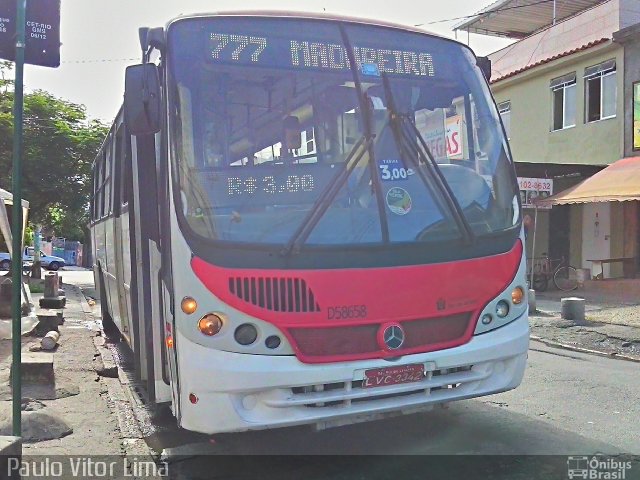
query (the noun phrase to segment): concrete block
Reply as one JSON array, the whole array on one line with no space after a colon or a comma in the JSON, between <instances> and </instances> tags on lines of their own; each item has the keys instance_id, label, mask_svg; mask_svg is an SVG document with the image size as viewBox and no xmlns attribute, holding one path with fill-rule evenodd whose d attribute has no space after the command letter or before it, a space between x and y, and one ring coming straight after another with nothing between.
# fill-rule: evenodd
<instances>
[{"instance_id":1,"label":"concrete block","mask_svg":"<svg viewBox=\"0 0 640 480\"><path fill-rule=\"evenodd\" d=\"M38 323L36 327L36 334L40 336L44 335L50 331L59 331L58 327L64 323L63 313L61 310L51 309L37 309L36 314L38 319Z\"/></svg>"},{"instance_id":2,"label":"concrete block","mask_svg":"<svg viewBox=\"0 0 640 480\"><path fill-rule=\"evenodd\" d=\"M50 273L46 275L44 282L44 297L55 297L58 295L58 291L60 287L59 278L57 273Z\"/></svg>"},{"instance_id":3,"label":"concrete block","mask_svg":"<svg viewBox=\"0 0 640 480\"><path fill-rule=\"evenodd\" d=\"M13 456L17 457L21 455L22 449L21 441L20 437L8 436L0 436L0 456Z\"/></svg>"},{"instance_id":4,"label":"concrete block","mask_svg":"<svg viewBox=\"0 0 640 480\"><path fill-rule=\"evenodd\" d=\"M60 338L60 334L56 331L49 331L44 337L41 341L41 345L42 349L47 350L53 350L56 346Z\"/></svg>"},{"instance_id":5,"label":"concrete block","mask_svg":"<svg viewBox=\"0 0 640 480\"><path fill-rule=\"evenodd\" d=\"M44 297L40 299L39 304L41 308L54 309L60 309L65 307L66 303L66 297L54 296L56 297Z\"/></svg>"},{"instance_id":6,"label":"concrete block","mask_svg":"<svg viewBox=\"0 0 640 480\"><path fill-rule=\"evenodd\" d=\"M54 365L53 367L54 358L53 354L49 353L31 352L22 352L21 377L23 383L51 384L55 384ZM14 373L12 364L11 377L13 378Z\"/></svg>"},{"instance_id":7,"label":"concrete block","mask_svg":"<svg viewBox=\"0 0 640 480\"><path fill-rule=\"evenodd\" d=\"M583 298L573 297L561 298L561 315L563 319L572 320L578 324L584 323L585 319L585 301Z\"/></svg>"}]
</instances>

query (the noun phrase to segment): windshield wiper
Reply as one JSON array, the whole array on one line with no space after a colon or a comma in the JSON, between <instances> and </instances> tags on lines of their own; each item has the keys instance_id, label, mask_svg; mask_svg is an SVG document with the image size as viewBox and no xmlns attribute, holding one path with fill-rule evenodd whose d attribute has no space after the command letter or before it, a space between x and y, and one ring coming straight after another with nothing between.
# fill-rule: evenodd
<instances>
[{"instance_id":1,"label":"windshield wiper","mask_svg":"<svg viewBox=\"0 0 640 480\"><path fill-rule=\"evenodd\" d=\"M292 253L298 253L301 244L305 242L312 231L325 213L340 190L344 185L351 174L369 149L372 139L362 136L352 148L344 163L344 166L332 180L318 198L311 209L301 222L296 230L281 252L281 256L287 256Z\"/></svg>"},{"instance_id":2,"label":"windshield wiper","mask_svg":"<svg viewBox=\"0 0 640 480\"><path fill-rule=\"evenodd\" d=\"M368 142L369 163L372 185L376 199L383 243L387 244L390 240L389 229L382 190L382 183L377 171L378 168L375 157L375 149L373 143L375 135L372 131L373 123L368 96L364 92L360 78L358 65L355 58L354 51L344 25L339 23L339 28L347 54L357 93L361 111L365 124L365 136Z\"/></svg>"},{"instance_id":3,"label":"windshield wiper","mask_svg":"<svg viewBox=\"0 0 640 480\"><path fill-rule=\"evenodd\" d=\"M413 151L406 155L413 164L417 173L426 186L430 187L431 182L420 166L420 162L411 153L417 154L418 158L425 164L440 194L440 198L444 199L447 209L453 217L456 224L466 243L471 244L475 241L475 236L465 216L463 211L434 157L417 127L406 116L399 113L396 109L394 98L387 75L382 75L384 92L387 99L387 107L390 117L389 121L398 145L402 150L408 147Z\"/></svg>"},{"instance_id":4,"label":"windshield wiper","mask_svg":"<svg viewBox=\"0 0 640 480\"><path fill-rule=\"evenodd\" d=\"M340 25L340 31L346 50L357 94L362 117L365 125L364 134L356 143L345 160L345 166L327 188L320 196L294 233L281 252L281 256L287 256L293 253L298 253L301 245L305 243L312 231L325 213L351 173L363 157L365 153L369 153L369 164L373 189L376 196L383 243L389 243L390 236L383 198L381 181L376 170L375 154L373 142L376 135L372 132L373 122L367 96L364 93L352 47L344 26ZM352 162L352 159L359 150L359 154Z\"/></svg>"}]
</instances>

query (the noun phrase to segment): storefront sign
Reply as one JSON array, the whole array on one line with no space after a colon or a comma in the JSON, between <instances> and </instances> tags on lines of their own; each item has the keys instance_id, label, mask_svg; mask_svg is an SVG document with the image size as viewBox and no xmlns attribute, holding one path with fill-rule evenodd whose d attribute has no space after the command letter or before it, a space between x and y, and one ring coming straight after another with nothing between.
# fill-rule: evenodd
<instances>
[{"instance_id":1,"label":"storefront sign","mask_svg":"<svg viewBox=\"0 0 640 480\"><path fill-rule=\"evenodd\" d=\"M462 130L461 126L462 124L462 115L456 115L446 119L446 143L447 157L450 159L463 159Z\"/></svg>"},{"instance_id":2,"label":"storefront sign","mask_svg":"<svg viewBox=\"0 0 640 480\"><path fill-rule=\"evenodd\" d=\"M522 206L525 208L534 208L533 200L537 198L545 198L551 196L553 193L553 179L521 177L518 177L518 181ZM550 209L552 206L540 206L541 209Z\"/></svg>"},{"instance_id":3,"label":"storefront sign","mask_svg":"<svg viewBox=\"0 0 640 480\"><path fill-rule=\"evenodd\" d=\"M448 163L447 160L459 160L464 158L463 145L462 120L462 115L456 115L445 118L443 109L438 109L433 112L423 110L416 113L416 126L422 135L430 151L438 163Z\"/></svg>"}]
</instances>

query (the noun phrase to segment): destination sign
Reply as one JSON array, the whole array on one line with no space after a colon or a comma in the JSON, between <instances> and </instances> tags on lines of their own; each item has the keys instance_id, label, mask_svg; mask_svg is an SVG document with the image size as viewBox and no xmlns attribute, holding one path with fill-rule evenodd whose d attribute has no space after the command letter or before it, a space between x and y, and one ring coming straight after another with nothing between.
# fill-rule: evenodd
<instances>
[{"instance_id":1,"label":"destination sign","mask_svg":"<svg viewBox=\"0 0 640 480\"><path fill-rule=\"evenodd\" d=\"M268 37L243 34L233 34L212 32L209 37L211 44L211 59L215 62L234 64L247 64L294 69L316 69L340 71L349 70L350 64L347 48L335 43L277 37ZM379 76L384 73L389 74L422 77L435 77L435 69L432 55L428 52L388 48L377 48L354 45L353 56L356 64L364 75Z\"/></svg>"},{"instance_id":2,"label":"destination sign","mask_svg":"<svg viewBox=\"0 0 640 480\"><path fill-rule=\"evenodd\" d=\"M52 67L58 67L60 63L60 0L32 0L27 2L25 30L25 63L29 64ZM0 1L0 58L15 61L16 39L17 4L15 0Z\"/></svg>"}]
</instances>

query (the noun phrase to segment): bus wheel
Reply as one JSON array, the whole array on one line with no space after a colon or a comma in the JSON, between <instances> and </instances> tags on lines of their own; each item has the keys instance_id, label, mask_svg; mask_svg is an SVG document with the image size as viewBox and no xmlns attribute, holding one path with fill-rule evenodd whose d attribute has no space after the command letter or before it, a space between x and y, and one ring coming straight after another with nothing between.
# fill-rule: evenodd
<instances>
[{"instance_id":1,"label":"bus wheel","mask_svg":"<svg viewBox=\"0 0 640 480\"><path fill-rule=\"evenodd\" d=\"M106 337L112 341L119 342L121 338L121 335L118 328L115 324L109 312L106 297L106 291L104 278L100 270L99 278L100 286L99 284L100 299L102 322L103 331Z\"/></svg>"}]
</instances>

